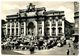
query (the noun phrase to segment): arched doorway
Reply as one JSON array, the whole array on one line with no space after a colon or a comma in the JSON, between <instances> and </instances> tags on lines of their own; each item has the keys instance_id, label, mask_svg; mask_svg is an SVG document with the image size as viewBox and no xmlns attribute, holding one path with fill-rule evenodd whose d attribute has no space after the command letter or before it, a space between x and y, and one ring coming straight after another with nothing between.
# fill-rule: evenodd
<instances>
[{"instance_id":1,"label":"arched doorway","mask_svg":"<svg viewBox=\"0 0 80 56\"><path fill-rule=\"evenodd\" d=\"M30 22L28 25L28 34L33 35L34 34L34 30L35 26L33 22Z\"/></svg>"}]
</instances>

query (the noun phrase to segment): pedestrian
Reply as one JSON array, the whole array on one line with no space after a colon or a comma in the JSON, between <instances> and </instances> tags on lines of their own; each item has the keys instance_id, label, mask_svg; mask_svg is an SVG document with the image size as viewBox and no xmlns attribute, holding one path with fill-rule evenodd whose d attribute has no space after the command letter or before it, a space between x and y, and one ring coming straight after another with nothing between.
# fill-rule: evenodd
<instances>
[{"instance_id":1,"label":"pedestrian","mask_svg":"<svg viewBox=\"0 0 80 56\"><path fill-rule=\"evenodd\" d=\"M32 44L30 47L30 54L33 54L34 52L34 46Z\"/></svg>"},{"instance_id":2,"label":"pedestrian","mask_svg":"<svg viewBox=\"0 0 80 56\"><path fill-rule=\"evenodd\" d=\"M70 52L68 48L66 52L67 54L68 55L69 55L69 51Z\"/></svg>"},{"instance_id":3,"label":"pedestrian","mask_svg":"<svg viewBox=\"0 0 80 56\"><path fill-rule=\"evenodd\" d=\"M72 54L75 55L75 53Z\"/></svg>"}]
</instances>

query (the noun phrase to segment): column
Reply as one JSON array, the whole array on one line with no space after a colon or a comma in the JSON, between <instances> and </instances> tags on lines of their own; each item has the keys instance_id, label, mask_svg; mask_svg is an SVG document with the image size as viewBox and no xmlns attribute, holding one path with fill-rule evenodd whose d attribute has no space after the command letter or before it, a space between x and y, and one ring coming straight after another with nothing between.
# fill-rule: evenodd
<instances>
[{"instance_id":1,"label":"column","mask_svg":"<svg viewBox=\"0 0 80 56\"><path fill-rule=\"evenodd\" d=\"M14 22L14 36L16 36L16 22Z\"/></svg>"},{"instance_id":2,"label":"column","mask_svg":"<svg viewBox=\"0 0 80 56\"><path fill-rule=\"evenodd\" d=\"M24 36L26 36L26 22L24 20Z\"/></svg>"},{"instance_id":3,"label":"column","mask_svg":"<svg viewBox=\"0 0 80 56\"><path fill-rule=\"evenodd\" d=\"M36 37L38 33L38 31L37 20L36 22Z\"/></svg>"},{"instance_id":4,"label":"column","mask_svg":"<svg viewBox=\"0 0 80 56\"><path fill-rule=\"evenodd\" d=\"M26 32L28 36L28 23L26 21L26 29L27 31Z\"/></svg>"},{"instance_id":5,"label":"column","mask_svg":"<svg viewBox=\"0 0 80 56\"><path fill-rule=\"evenodd\" d=\"M44 36L44 21L42 21L42 36Z\"/></svg>"},{"instance_id":6,"label":"column","mask_svg":"<svg viewBox=\"0 0 80 56\"><path fill-rule=\"evenodd\" d=\"M64 33L64 21L62 19L62 33Z\"/></svg>"},{"instance_id":7,"label":"column","mask_svg":"<svg viewBox=\"0 0 80 56\"><path fill-rule=\"evenodd\" d=\"M6 23L6 35L8 35L8 23Z\"/></svg>"},{"instance_id":8,"label":"column","mask_svg":"<svg viewBox=\"0 0 80 56\"><path fill-rule=\"evenodd\" d=\"M52 24L50 19L50 36L52 36Z\"/></svg>"},{"instance_id":9,"label":"column","mask_svg":"<svg viewBox=\"0 0 80 56\"><path fill-rule=\"evenodd\" d=\"M65 29L64 24L64 19L62 19L62 30L63 36L65 39L64 27Z\"/></svg>"},{"instance_id":10,"label":"column","mask_svg":"<svg viewBox=\"0 0 80 56\"><path fill-rule=\"evenodd\" d=\"M12 34L12 23L10 21L10 37Z\"/></svg>"},{"instance_id":11,"label":"column","mask_svg":"<svg viewBox=\"0 0 80 56\"><path fill-rule=\"evenodd\" d=\"M56 18L56 36L58 36L58 20Z\"/></svg>"},{"instance_id":12,"label":"column","mask_svg":"<svg viewBox=\"0 0 80 56\"><path fill-rule=\"evenodd\" d=\"M20 36L20 30L21 32L20 27L20 22L18 22L18 36Z\"/></svg>"}]
</instances>

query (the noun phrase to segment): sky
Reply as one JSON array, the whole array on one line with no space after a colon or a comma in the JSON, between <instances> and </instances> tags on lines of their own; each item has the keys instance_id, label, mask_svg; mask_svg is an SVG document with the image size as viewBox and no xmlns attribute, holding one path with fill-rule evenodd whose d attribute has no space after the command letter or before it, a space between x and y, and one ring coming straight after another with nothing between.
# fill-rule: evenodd
<instances>
[{"instance_id":1,"label":"sky","mask_svg":"<svg viewBox=\"0 0 80 56\"><path fill-rule=\"evenodd\" d=\"M65 16L66 20L70 22L74 22L74 6L73 2L69 2L68 0L68 2L62 1L48 1L50 0L46 1L38 1L40 0L35 1L29 0L31 1L27 0L20 0L22 1L18 0L13 0L15 1L7 0L3 0L1 4L1 16L2 14L1 18L3 19L7 19L6 18L7 15L16 14L19 10L20 9L26 9L29 4L29 3L33 3L33 4L37 6L35 7L46 7L46 10L55 10L64 11L65 12Z\"/></svg>"}]
</instances>

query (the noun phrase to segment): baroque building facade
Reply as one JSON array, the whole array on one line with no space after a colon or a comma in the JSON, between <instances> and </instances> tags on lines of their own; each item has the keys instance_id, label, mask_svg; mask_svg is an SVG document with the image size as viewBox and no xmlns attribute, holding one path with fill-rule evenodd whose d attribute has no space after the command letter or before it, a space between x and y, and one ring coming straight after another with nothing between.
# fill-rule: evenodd
<instances>
[{"instance_id":1,"label":"baroque building facade","mask_svg":"<svg viewBox=\"0 0 80 56\"><path fill-rule=\"evenodd\" d=\"M37 8L31 3L30 3L27 8L27 9L18 10L20 11L16 13L17 14L11 15L6 16L7 24L6 22L5 30L6 34L5 32L5 36L10 38L19 37L25 37L29 35L32 35L36 37L34 38L51 38L49 37L53 38L57 38L62 39L60 38L68 39L71 35L71 27L73 27L69 24L71 23L66 20L65 19L64 11L56 11L54 10L46 11L45 7Z\"/></svg>"}]
</instances>

